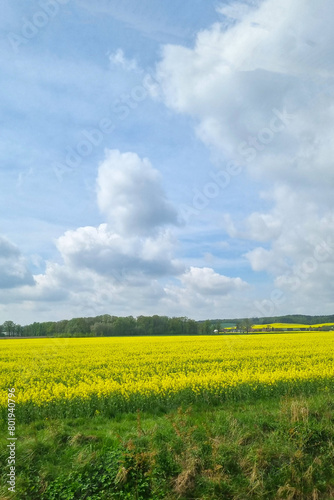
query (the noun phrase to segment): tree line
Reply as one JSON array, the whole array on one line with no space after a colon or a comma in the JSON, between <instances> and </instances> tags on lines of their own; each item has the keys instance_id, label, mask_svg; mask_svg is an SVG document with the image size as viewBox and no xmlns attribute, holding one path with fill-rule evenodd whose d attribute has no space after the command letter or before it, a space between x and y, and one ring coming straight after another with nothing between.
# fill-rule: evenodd
<instances>
[{"instance_id":1,"label":"tree line","mask_svg":"<svg viewBox=\"0 0 334 500\"><path fill-rule=\"evenodd\" d=\"M133 316L123 317L113 316L106 314L94 317L84 317L76 318L54 322L35 322L31 324L23 326L16 324L12 321L5 321L0 327L0 334L3 336L44 337L77 336L131 336L154 335L197 335L212 334L217 326L217 323L209 320L203 321L197 321L184 317L171 317L154 315L152 316L139 316L135 319Z\"/></svg>"},{"instance_id":2,"label":"tree line","mask_svg":"<svg viewBox=\"0 0 334 500\"><path fill-rule=\"evenodd\" d=\"M82 317L52 322L35 322L28 325L22 326L11 321L5 321L0 327L0 336L53 337L66 336L126 336L159 335L209 335L223 330L225 325L234 324L239 332L250 333L252 324L289 323L295 323L311 325L319 323L334 322L334 315L321 316L293 315L275 317L249 318L225 320L221 319L198 321L184 317L172 317L155 315L151 316L140 316L136 318L132 316L120 317L107 314L93 317Z\"/></svg>"},{"instance_id":3,"label":"tree line","mask_svg":"<svg viewBox=\"0 0 334 500\"><path fill-rule=\"evenodd\" d=\"M314 324L329 323L334 322L334 315L311 315L294 314L290 315L279 316L265 317L253 317L251 320L253 324L258 324L262 325L274 323L292 323L310 325ZM246 320L245 318L242 319L238 318L236 319L214 320L219 321L236 324Z\"/></svg>"}]
</instances>

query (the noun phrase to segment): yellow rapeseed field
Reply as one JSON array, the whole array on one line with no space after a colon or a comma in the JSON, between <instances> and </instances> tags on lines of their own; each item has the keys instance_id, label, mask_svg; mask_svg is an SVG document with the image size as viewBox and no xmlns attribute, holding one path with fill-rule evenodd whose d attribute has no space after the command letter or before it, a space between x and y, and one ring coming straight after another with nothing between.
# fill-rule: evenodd
<instances>
[{"instance_id":1,"label":"yellow rapeseed field","mask_svg":"<svg viewBox=\"0 0 334 500\"><path fill-rule=\"evenodd\" d=\"M282 334L238 336L207 336L55 339L8 339L0 341L0 368L1 386L0 409L5 410L7 403L7 389L14 386L16 392L18 411L37 412L42 415L53 414L91 415L98 412L142 408L162 404L202 401L223 401L227 398L257 397L272 394L291 394L297 391L331 391L334 386L334 332L304 332L296 334Z\"/></svg>"}]
</instances>

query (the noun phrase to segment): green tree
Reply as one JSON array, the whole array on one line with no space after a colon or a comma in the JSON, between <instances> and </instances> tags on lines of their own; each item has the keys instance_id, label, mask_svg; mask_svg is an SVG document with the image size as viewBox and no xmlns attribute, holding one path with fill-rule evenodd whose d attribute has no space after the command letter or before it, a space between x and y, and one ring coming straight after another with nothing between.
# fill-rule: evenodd
<instances>
[{"instance_id":1,"label":"green tree","mask_svg":"<svg viewBox=\"0 0 334 500\"><path fill-rule=\"evenodd\" d=\"M9 320L3 323L3 329L4 333L5 333L9 336L14 336L15 334L15 330L16 326L14 322Z\"/></svg>"},{"instance_id":2,"label":"green tree","mask_svg":"<svg viewBox=\"0 0 334 500\"><path fill-rule=\"evenodd\" d=\"M153 333L153 321L152 317L142 315L137 317L136 323L136 327L138 335L152 335Z\"/></svg>"},{"instance_id":3,"label":"green tree","mask_svg":"<svg viewBox=\"0 0 334 500\"><path fill-rule=\"evenodd\" d=\"M114 332L114 328L112 323L99 322L95 322L91 327L91 331L94 336L113 336Z\"/></svg>"},{"instance_id":4,"label":"green tree","mask_svg":"<svg viewBox=\"0 0 334 500\"><path fill-rule=\"evenodd\" d=\"M74 335L85 335L89 333L90 331L90 327L87 321L83 318L73 318L68 322L67 327L67 333Z\"/></svg>"},{"instance_id":5,"label":"green tree","mask_svg":"<svg viewBox=\"0 0 334 500\"><path fill-rule=\"evenodd\" d=\"M253 323L254 322L250 319L246 318L241 321L240 327L241 331L242 331L248 334L251 330Z\"/></svg>"},{"instance_id":6,"label":"green tree","mask_svg":"<svg viewBox=\"0 0 334 500\"><path fill-rule=\"evenodd\" d=\"M118 317L115 322L113 326L114 326L114 335L118 336L128 336L135 335L137 334L136 321L132 316L127 316L129 317Z\"/></svg>"}]
</instances>

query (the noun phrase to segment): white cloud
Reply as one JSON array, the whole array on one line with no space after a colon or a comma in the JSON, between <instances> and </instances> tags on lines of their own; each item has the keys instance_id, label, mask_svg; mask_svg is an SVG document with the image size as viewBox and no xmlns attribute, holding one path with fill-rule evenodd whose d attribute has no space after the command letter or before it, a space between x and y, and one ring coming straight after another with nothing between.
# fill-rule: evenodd
<instances>
[{"instance_id":1,"label":"white cloud","mask_svg":"<svg viewBox=\"0 0 334 500\"><path fill-rule=\"evenodd\" d=\"M237 229L235 224L229 214L224 214L223 219L223 225L230 237L237 238L261 241L269 241L276 238L280 235L282 228L282 222L280 219L278 214L253 212L244 221L244 230Z\"/></svg>"},{"instance_id":2,"label":"white cloud","mask_svg":"<svg viewBox=\"0 0 334 500\"><path fill-rule=\"evenodd\" d=\"M334 41L331 20L334 14L334 4L328 0L315 4L301 0L264 0L254 9L254 3L233 2L219 8L220 13L237 21L228 26L218 23L199 33L193 49L169 45L164 48L162 60L157 67L156 76L160 85L160 97L172 110L192 116L196 121L197 134L202 141L223 157L245 165L254 182L260 179L266 187L265 200L272 207L265 211L247 212L247 206L237 222L229 213L225 215L225 227L231 237L269 243L266 247L257 247L246 254L253 271L266 271L274 278L273 286L287 287L283 277L294 272L307 258L311 258L317 245L334 235L332 219L332 191L334 179L333 159L334 155L334 114L332 81L334 74L334 62L333 51L329 50ZM327 259L317 263L317 272L309 273L299 288L293 303L302 307L305 294L322 288L322 296L332 293L333 257L329 255ZM322 305L314 295L314 309L320 310Z\"/></svg>"},{"instance_id":3,"label":"white cloud","mask_svg":"<svg viewBox=\"0 0 334 500\"><path fill-rule=\"evenodd\" d=\"M217 273L212 268L191 267L186 270L181 261L175 258L177 243L171 228L165 228L166 223L176 224L176 213L162 190L160 176L147 160L142 160L134 153L122 154L118 151L109 151L99 169L97 197L102 212L109 217L110 222L95 226L87 226L67 231L57 239L56 243L62 262L47 262L45 272L35 276L36 287L21 286L16 293L0 297L3 302L9 304L20 302L27 318L37 310L55 316L54 303L58 302L61 317L77 315L95 315L107 311L117 314L177 314L200 318L208 306L216 311L221 310L223 300L226 307L233 293L247 288L247 284L239 278L230 278ZM8 247L9 254L14 250Z\"/></svg>"},{"instance_id":4,"label":"white cloud","mask_svg":"<svg viewBox=\"0 0 334 500\"><path fill-rule=\"evenodd\" d=\"M248 288L248 284L240 278L231 278L217 273L211 268L190 267L179 278L181 285L177 284L168 284L165 288L166 295L161 301L169 311L178 311L179 315L189 314L193 317L197 318L214 317L231 317L240 315L240 310L249 311L249 306L244 295L236 305L235 297L238 292L245 292Z\"/></svg>"},{"instance_id":5,"label":"white cloud","mask_svg":"<svg viewBox=\"0 0 334 500\"><path fill-rule=\"evenodd\" d=\"M244 281L239 278L232 278L221 275L217 273L211 268L203 267L205 268L192 267L185 273L180 278L183 285L188 289L190 289L205 296L218 295L222 296L237 290L244 289L247 285Z\"/></svg>"},{"instance_id":6,"label":"white cloud","mask_svg":"<svg viewBox=\"0 0 334 500\"><path fill-rule=\"evenodd\" d=\"M250 14L255 7L255 2L248 2L236 1L234 2L220 5L217 9L217 13L218 12L229 19L235 20L237 21L244 20L246 16Z\"/></svg>"},{"instance_id":7,"label":"white cloud","mask_svg":"<svg viewBox=\"0 0 334 500\"><path fill-rule=\"evenodd\" d=\"M9 289L25 285L33 285L34 283L33 277L29 271L25 260L17 246L10 242L7 238L0 236L0 289Z\"/></svg>"},{"instance_id":8,"label":"white cloud","mask_svg":"<svg viewBox=\"0 0 334 500\"><path fill-rule=\"evenodd\" d=\"M137 71L138 67L137 63L135 59L129 59L125 57L123 50L119 48L114 52L109 55L109 59L112 65L116 66L120 66L123 69L127 71Z\"/></svg>"},{"instance_id":9,"label":"white cloud","mask_svg":"<svg viewBox=\"0 0 334 500\"><path fill-rule=\"evenodd\" d=\"M279 290L283 297L283 307L295 312L306 313L330 314L332 310L332 299L334 291L334 216L319 203L312 202L303 192L298 193L286 188L276 190L274 197L276 202L275 209L275 217L279 218L284 222L283 229L277 237L273 239L270 248L257 247L245 255L254 270L265 271L273 276L272 290ZM278 314L281 310L280 305L269 299L271 291L264 300L269 300L268 312Z\"/></svg>"},{"instance_id":10,"label":"white cloud","mask_svg":"<svg viewBox=\"0 0 334 500\"><path fill-rule=\"evenodd\" d=\"M147 275L142 265L136 270L113 277L109 274L107 268L104 273L79 261L73 264L67 259L63 265L48 263L45 273L35 276L36 287L22 287L13 295L1 295L1 301L7 304L8 311L15 302L20 303L26 321L33 321L37 310L40 317L46 320L77 316L91 316L108 312L119 315L162 314L187 316L200 319L210 316L239 315L241 306L245 310L245 299L236 301L236 294L248 288L248 284L239 278L231 278L218 274L211 268L192 267L180 274L176 274L178 280L173 279L171 271L162 282L152 275ZM99 261L100 257L97 253L95 260Z\"/></svg>"},{"instance_id":11,"label":"white cloud","mask_svg":"<svg viewBox=\"0 0 334 500\"><path fill-rule=\"evenodd\" d=\"M168 200L162 187L160 173L154 169L148 159L141 159L134 153L121 153L117 150L109 150L99 168L97 183L97 190L98 204L101 211L108 219L112 226L118 233L129 236L136 235L147 235L155 232L163 226L170 224L177 224L177 212Z\"/></svg>"},{"instance_id":12,"label":"white cloud","mask_svg":"<svg viewBox=\"0 0 334 500\"><path fill-rule=\"evenodd\" d=\"M152 312L188 314L195 317L234 316L251 311L248 294L257 293L240 278L229 278L203 266L203 253L197 249L207 237L204 250L212 249L213 232L216 244L217 226L222 218L217 212L224 202L225 228L231 238L229 253L220 258L216 251L206 255L206 265L225 268L224 259L236 262L248 261L247 282L252 270L260 275L255 280L268 273L273 287L280 288L289 299L284 307L291 308L289 312L321 312L330 310L333 293L334 261L333 255L334 223L332 212L334 133L333 77L334 63L332 23L334 4L328 0L313 3L302 0L271 0L243 2L239 0L217 8L224 20L199 33L193 48L165 45L156 73L157 83L153 89L171 110L192 117L196 125L197 136L211 149L217 162L232 160L247 167L234 181L252 192L259 189L259 206L250 209L247 198L231 184L211 212L202 210L199 219L209 221L207 233L199 233L195 222L190 244L184 231L181 252L185 261L180 263L173 229L177 226L177 213L164 190L160 174L148 161L133 153L108 152L98 171L97 202L103 217L100 225L96 214L87 221L69 222L72 227L83 226L64 233L57 242L62 263L48 262L45 272L35 276L36 286L20 251L6 241L0 239L0 275L3 303L21 302L26 309L51 311L53 301L59 301L59 315L110 310L118 314ZM64 106L68 117L79 116L79 122L95 124L108 103L124 90L124 73L115 71L111 93L110 71L102 71L100 65L81 62L73 69L73 61L55 57L51 66L45 56L31 58L29 64L23 56L18 59L17 71L6 75L10 109L38 110L37 116L46 109L56 116L63 116ZM88 8L134 24L137 18L128 7L97 6L84 2ZM135 78L136 60L128 59L119 48L109 56L111 64L127 71L127 79ZM130 131L136 118L133 112L130 122L124 123L115 139L128 132L125 142L133 140ZM54 96L54 91L66 84L68 88L61 104ZM51 71L38 72L40 60ZM30 94L38 99L25 99L27 80ZM139 17L143 21L147 12L144 6ZM20 83L13 87L13 74ZM73 206L79 199L73 197Z\"/></svg>"},{"instance_id":13,"label":"white cloud","mask_svg":"<svg viewBox=\"0 0 334 500\"><path fill-rule=\"evenodd\" d=\"M330 23L323 23L323 15L330 19L334 11L334 5L327 1L322 2L321 20L325 27L319 23L319 9L299 0L292 4L287 0L267 0L243 20L226 30L218 22L211 28L198 34L194 49L169 45L164 48L163 58L157 69L157 77L160 83L162 96L168 106L179 112L188 113L198 120L198 135L206 143L239 160L247 162L251 154L246 152L248 146L257 160L250 163L249 168L267 176L274 170L275 177L281 171L283 178L290 171L293 179L302 180L307 173L310 181L317 177L316 169L307 164L308 157L317 158L317 165L323 173L333 176L328 164L328 146L332 151L333 145L329 138L328 124L333 122L333 109L331 95L326 96L322 91L326 90L331 94L330 78L333 72L333 57L327 50L333 39ZM309 43L311 39L320 40L313 45Z\"/></svg>"},{"instance_id":14,"label":"white cloud","mask_svg":"<svg viewBox=\"0 0 334 500\"><path fill-rule=\"evenodd\" d=\"M102 224L98 227L82 227L72 231L68 231L58 239L57 246L66 264L78 269L83 268L93 270L97 273L118 280L123 280L132 275L161 276L178 273L182 270L182 266L173 259L173 242L171 236L168 232L161 232L155 237L144 237L131 236L125 237L114 232L106 224Z\"/></svg>"}]
</instances>

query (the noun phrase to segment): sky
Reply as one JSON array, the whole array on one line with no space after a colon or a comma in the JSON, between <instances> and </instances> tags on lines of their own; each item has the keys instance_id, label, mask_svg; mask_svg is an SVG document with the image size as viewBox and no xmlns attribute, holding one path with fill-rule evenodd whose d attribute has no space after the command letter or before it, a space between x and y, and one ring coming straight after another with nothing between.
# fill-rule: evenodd
<instances>
[{"instance_id":1,"label":"sky","mask_svg":"<svg viewBox=\"0 0 334 500\"><path fill-rule=\"evenodd\" d=\"M334 33L332 27L334 4L331 0L240 0L236 1L178 0L37 0L3 0L0 24L1 95L0 144L0 323L9 320L20 324L109 314L119 316L153 315L184 316L195 319L276 316L286 314L333 314L334 268L333 160L334 156Z\"/></svg>"}]
</instances>

